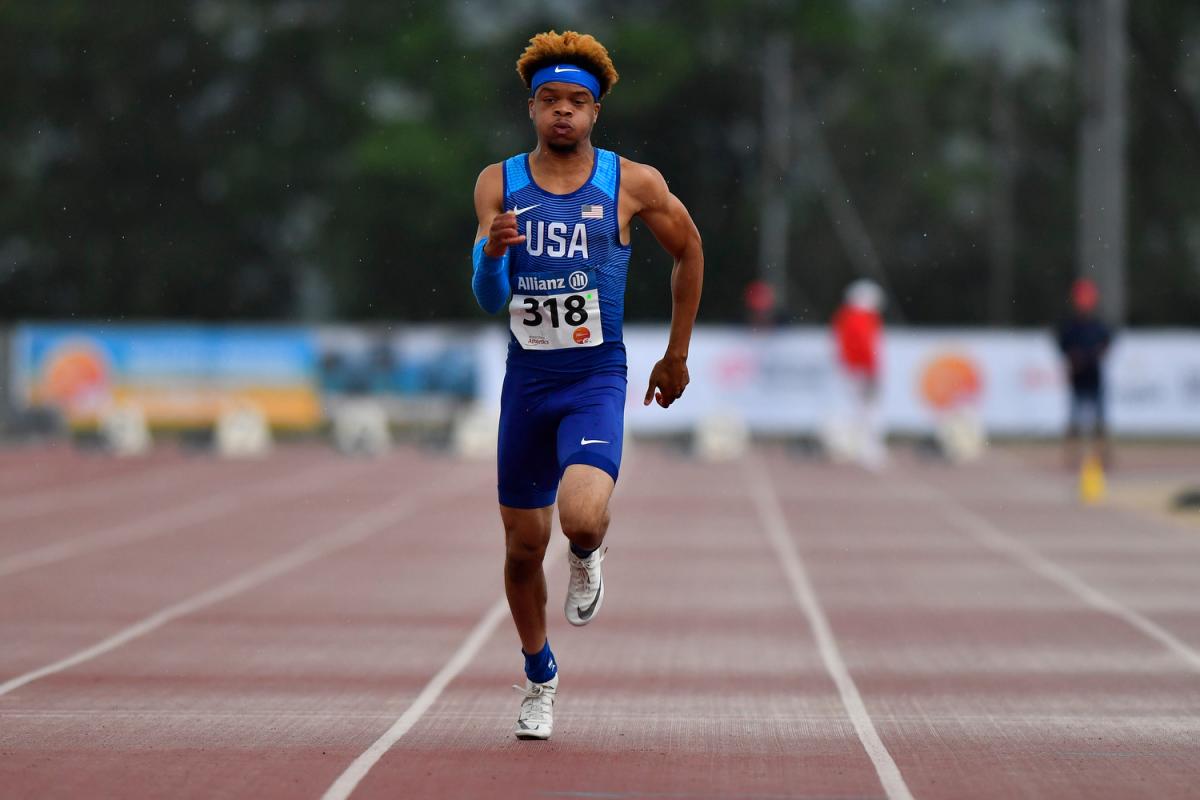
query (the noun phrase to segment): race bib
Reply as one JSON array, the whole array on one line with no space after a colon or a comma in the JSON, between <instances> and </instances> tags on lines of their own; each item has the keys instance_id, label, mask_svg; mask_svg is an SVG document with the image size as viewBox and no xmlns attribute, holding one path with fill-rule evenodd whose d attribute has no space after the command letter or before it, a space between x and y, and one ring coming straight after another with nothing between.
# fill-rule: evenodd
<instances>
[{"instance_id":1,"label":"race bib","mask_svg":"<svg viewBox=\"0 0 1200 800\"><path fill-rule=\"evenodd\" d=\"M518 343L526 350L547 350L596 346L603 342L600 308L600 298L593 269L586 269L563 273L525 273L518 275L514 293L510 302L510 328Z\"/></svg>"}]
</instances>

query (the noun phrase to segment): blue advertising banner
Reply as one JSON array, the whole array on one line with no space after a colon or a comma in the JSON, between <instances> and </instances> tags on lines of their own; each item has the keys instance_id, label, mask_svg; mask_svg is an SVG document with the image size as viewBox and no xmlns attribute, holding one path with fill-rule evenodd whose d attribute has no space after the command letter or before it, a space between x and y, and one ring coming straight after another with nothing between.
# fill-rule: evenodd
<instances>
[{"instance_id":1,"label":"blue advertising banner","mask_svg":"<svg viewBox=\"0 0 1200 800\"><path fill-rule=\"evenodd\" d=\"M318 425L322 418L317 386L317 357L313 336L307 329L293 327L63 324L26 324L17 327L12 342L13 394L18 406L56 408L76 427L94 425L107 408L136 404L152 426L210 425L224 408L252 405L264 414L273 427L308 428Z\"/></svg>"}]
</instances>

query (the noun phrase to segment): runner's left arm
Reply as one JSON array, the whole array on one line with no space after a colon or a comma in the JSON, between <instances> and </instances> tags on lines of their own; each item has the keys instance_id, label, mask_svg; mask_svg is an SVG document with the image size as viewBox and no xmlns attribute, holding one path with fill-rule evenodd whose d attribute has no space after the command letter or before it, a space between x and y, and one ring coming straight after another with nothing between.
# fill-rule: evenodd
<instances>
[{"instance_id":1,"label":"runner's left arm","mask_svg":"<svg viewBox=\"0 0 1200 800\"><path fill-rule=\"evenodd\" d=\"M653 168L642 165L630 165L635 168L627 171L634 180L628 181L638 203L637 216L641 217L662 247L674 258L671 280L673 305L670 332L666 353L653 367L643 405L649 405L653 398L664 409L681 396L690 379L686 365L692 332L702 292L704 260L700 234L686 207L669 189L661 174Z\"/></svg>"}]
</instances>

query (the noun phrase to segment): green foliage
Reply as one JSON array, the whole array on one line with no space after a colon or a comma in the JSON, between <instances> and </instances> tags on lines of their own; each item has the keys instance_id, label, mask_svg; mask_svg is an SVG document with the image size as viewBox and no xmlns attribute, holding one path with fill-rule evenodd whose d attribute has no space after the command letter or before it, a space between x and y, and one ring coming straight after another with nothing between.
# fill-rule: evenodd
<instances>
[{"instance_id":1,"label":"green foliage","mask_svg":"<svg viewBox=\"0 0 1200 800\"><path fill-rule=\"evenodd\" d=\"M757 273L763 111L759 55L767 33L786 32L793 43L794 85L816 122L909 322L966 323L987 321L995 183L993 93L1002 91L1013 109L1014 321L1038 325L1055 316L1075 265L1077 108L1072 3L1049 3L1039 35L1068 54L1067 61L1001 69L997 55L955 46L946 36L972 11L1020 10L1021 2L954 4L836 0L798 3L707 0L578 4L552 20L542 4L272 0L208 0L99 4L71 0L13 0L0 4L0 283L2 317L480 319L469 289L468 254L476 224L470 195L479 169L534 144L513 62L531 33L548 27L591 30L609 46L623 78L604 105L595 142L658 167L695 216L705 240L708 273L704 320L738 321L742 289ZM1194 79L1200 12L1185 3L1130 4L1130 316L1139 323L1194 323L1200 295L1200 144L1200 87ZM791 227L791 320L823 322L856 272L824 200L826 191L798 138ZM636 231L627 307L631 319L664 319L669 312L668 261L645 231Z\"/></svg>"}]
</instances>

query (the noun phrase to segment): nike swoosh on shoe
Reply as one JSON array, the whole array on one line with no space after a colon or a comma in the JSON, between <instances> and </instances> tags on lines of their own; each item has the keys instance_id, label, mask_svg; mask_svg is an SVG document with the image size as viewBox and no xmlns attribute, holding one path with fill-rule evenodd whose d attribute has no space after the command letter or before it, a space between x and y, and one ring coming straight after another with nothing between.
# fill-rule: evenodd
<instances>
[{"instance_id":1,"label":"nike swoosh on shoe","mask_svg":"<svg viewBox=\"0 0 1200 800\"><path fill-rule=\"evenodd\" d=\"M596 594L592 602L587 608L577 607L577 612L581 620L588 621L593 614L600 597L600 591L602 587L602 576L598 582Z\"/></svg>"}]
</instances>

